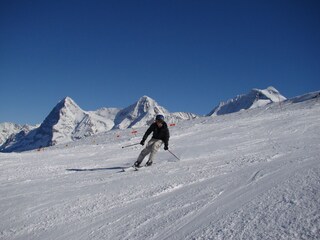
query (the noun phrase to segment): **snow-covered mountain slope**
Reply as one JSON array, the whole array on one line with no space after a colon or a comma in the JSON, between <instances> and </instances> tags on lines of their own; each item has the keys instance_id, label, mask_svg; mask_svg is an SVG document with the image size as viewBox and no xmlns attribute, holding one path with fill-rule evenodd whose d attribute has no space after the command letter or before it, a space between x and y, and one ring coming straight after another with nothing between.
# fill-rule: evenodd
<instances>
[{"instance_id":1,"label":"snow-covered mountain slope","mask_svg":"<svg viewBox=\"0 0 320 240\"><path fill-rule=\"evenodd\" d=\"M5 143L5 142L12 134L16 134L20 132L21 131L28 132L36 127L37 126L26 125L14 124L16 123L3 122L5 123L0 123L0 146Z\"/></svg>"},{"instance_id":2,"label":"snow-covered mountain slope","mask_svg":"<svg viewBox=\"0 0 320 240\"><path fill-rule=\"evenodd\" d=\"M113 129L118 129L135 128L149 125L154 119L157 114L162 114L166 116L166 120L171 123L175 123L184 120L192 119L198 117L194 114L188 113L171 113L161 106L154 100L144 95L134 104L122 110L115 108L103 108L96 111L84 111L69 97L64 98L56 105L40 126L32 131L14 135L0 147L0 150L6 152L17 152L66 143Z\"/></svg>"},{"instance_id":3,"label":"snow-covered mountain slope","mask_svg":"<svg viewBox=\"0 0 320 240\"><path fill-rule=\"evenodd\" d=\"M13 123L0 123L0 139L1 137L0 144L0 152L2 149L2 147L11 145L16 143L23 139L23 138L39 126L39 125L34 126L25 124L26 125L21 125Z\"/></svg>"},{"instance_id":4,"label":"snow-covered mountain slope","mask_svg":"<svg viewBox=\"0 0 320 240\"><path fill-rule=\"evenodd\" d=\"M291 99L288 99L288 102L295 103L303 102L308 100L317 99L317 101L320 97L320 91L315 91L317 92L313 92L299 96L295 97Z\"/></svg>"},{"instance_id":5,"label":"snow-covered mountain slope","mask_svg":"<svg viewBox=\"0 0 320 240\"><path fill-rule=\"evenodd\" d=\"M273 87L267 87L269 88L263 90L257 89L253 89L247 94L239 95L236 97L227 101L228 102L222 102L211 111L208 115L208 116L219 115L227 114L237 112L244 109L249 109L264 106L271 103L284 101L286 98L280 94L278 90L277 90Z\"/></svg>"},{"instance_id":6,"label":"snow-covered mountain slope","mask_svg":"<svg viewBox=\"0 0 320 240\"><path fill-rule=\"evenodd\" d=\"M71 143L67 146L59 145L40 151L33 151L21 153L0 153L0 219L0 239L12 240L19 239L67 239L71 240L88 239L138 240L143 239L157 240L170 239L318 239L320 231L320 163L319 159L320 139L320 95L299 98L310 100L293 102L289 101L216 117L205 117L181 122L170 128L171 137L168 148L182 160L178 161L167 151L160 149L153 166L137 171L121 172L122 167L131 166L142 149L142 146L121 149L122 146L139 142L147 127L139 128L137 136L132 135L129 129L117 130L88 137Z\"/></svg>"}]
</instances>

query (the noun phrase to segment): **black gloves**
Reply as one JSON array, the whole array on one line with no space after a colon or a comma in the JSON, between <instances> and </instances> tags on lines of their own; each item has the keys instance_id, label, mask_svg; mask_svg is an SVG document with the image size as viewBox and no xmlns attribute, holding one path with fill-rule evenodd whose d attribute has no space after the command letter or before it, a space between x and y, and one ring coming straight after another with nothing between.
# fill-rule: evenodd
<instances>
[{"instance_id":1,"label":"black gloves","mask_svg":"<svg viewBox=\"0 0 320 240\"><path fill-rule=\"evenodd\" d=\"M139 143L143 146L145 144L145 140L143 140Z\"/></svg>"},{"instance_id":2,"label":"black gloves","mask_svg":"<svg viewBox=\"0 0 320 240\"><path fill-rule=\"evenodd\" d=\"M166 144L164 147L164 150L168 150L168 146Z\"/></svg>"}]
</instances>

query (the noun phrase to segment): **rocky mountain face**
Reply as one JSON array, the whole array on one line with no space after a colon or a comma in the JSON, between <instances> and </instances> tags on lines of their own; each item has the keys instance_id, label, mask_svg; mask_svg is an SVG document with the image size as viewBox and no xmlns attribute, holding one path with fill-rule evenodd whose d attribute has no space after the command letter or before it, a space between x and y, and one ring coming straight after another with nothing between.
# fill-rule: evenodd
<instances>
[{"instance_id":1,"label":"rocky mountain face","mask_svg":"<svg viewBox=\"0 0 320 240\"><path fill-rule=\"evenodd\" d=\"M286 100L286 98L280 94L278 90L277 90L273 87L267 87L269 88L263 90L257 89L252 89L249 93L241 95L236 96L235 98L231 99L226 102L222 102L211 111L208 115L209 116L221 115L226 114L237 112L241 110L254 108L264 106L271 103L276 102L280 102Z\"/></svg>"}]
</instances>

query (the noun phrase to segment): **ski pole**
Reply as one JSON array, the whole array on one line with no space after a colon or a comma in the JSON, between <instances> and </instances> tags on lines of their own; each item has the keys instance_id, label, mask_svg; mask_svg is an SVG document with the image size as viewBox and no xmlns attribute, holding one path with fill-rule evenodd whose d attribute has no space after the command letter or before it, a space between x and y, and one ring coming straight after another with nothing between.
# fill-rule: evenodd
<instances>
[{"instance_id":1,"label":"ski pole","mask_svg":"<svg viewBox=\"0 0 320 240\"><path fill-rule=\"evenodd\" d=\"M180 161L180 159L173 153L168 149L168 150L174 157Z\"/></svg>"},{"instance_id":2,"label":"ski pole","mask_svg":"<svg viewBox=\"0 0 320 240\"><path fill-rule=\"evenodd\" d=\"M133 144L124 146L122 146L122 148L133 147L131 146L139 145L141 143L137 143Z\"/></svg>"}]
</instances>

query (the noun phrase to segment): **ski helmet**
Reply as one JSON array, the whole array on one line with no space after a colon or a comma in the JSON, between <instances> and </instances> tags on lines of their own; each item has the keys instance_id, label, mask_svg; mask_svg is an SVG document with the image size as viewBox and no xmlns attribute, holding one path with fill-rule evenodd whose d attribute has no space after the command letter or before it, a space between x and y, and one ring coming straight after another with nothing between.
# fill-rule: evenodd
<instances>
[{"instance_id":1,"label":"ski helmet","mask_svg":"<svg viewBox=\"0 0 320 240\"><path fill-rule=\"evenodd\" d=\"M156 120L164 121L164 116L159 114L159 115L156 116Z\"/></svg>"}]
</instances>

